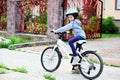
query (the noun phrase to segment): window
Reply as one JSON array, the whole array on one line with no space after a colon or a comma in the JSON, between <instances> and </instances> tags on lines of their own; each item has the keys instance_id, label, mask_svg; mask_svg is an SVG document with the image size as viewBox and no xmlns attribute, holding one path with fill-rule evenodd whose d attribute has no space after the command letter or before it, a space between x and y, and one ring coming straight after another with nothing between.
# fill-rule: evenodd
<instances>
[{"instance_id":1,"label":"window","mask_svg":"<svg viewBox=\"0 0 120 80\"><path fill-rule=\"evenodd\" d=\"M103 0L103 8L105 11L106 7L105 8L106 4L105 6L105 0Z\"/></svg>"},{"instance_id":2,"label":"window","mask_svg":"<svg viewBox=\"0 0 120 80\"><path fill-rule=\"evenodd\" d=\"M116 10L120 10L120 0L116 0L115 8Z\"/></svg>"}]
</instances>

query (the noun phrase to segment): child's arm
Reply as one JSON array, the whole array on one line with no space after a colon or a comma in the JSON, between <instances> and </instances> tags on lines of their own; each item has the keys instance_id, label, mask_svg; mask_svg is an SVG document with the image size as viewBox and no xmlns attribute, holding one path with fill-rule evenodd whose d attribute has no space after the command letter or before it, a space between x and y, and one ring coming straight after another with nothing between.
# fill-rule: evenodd
<instances>
[{"instance_id":1,"label":"child's arm","mask_svg":"<svg viewBox=\"0 0 120 80\"><path fill-rule=\"evenodd\" d=\"M73 28L73 22L70 22L70 23L54 31L57 33L60 32L64 32Z\"/></svg>"}]
</instances>

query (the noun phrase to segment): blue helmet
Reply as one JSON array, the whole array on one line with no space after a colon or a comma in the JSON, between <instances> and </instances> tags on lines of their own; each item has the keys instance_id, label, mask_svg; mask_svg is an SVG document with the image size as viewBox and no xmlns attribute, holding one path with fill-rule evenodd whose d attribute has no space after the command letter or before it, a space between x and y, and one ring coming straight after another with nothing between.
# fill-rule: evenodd
<instances>
[{"instance_id":1,"label":"blue helmet","mask_svg":"<svg viewBox=\"0 0 120 80\"><path fill-rule=\"evenodd\" d=\"M75 9L71 8L67 10L69 11L66 12L66 16L70 15L71 14L78 14L78 11Z\"/></svg>"}]
</instances>

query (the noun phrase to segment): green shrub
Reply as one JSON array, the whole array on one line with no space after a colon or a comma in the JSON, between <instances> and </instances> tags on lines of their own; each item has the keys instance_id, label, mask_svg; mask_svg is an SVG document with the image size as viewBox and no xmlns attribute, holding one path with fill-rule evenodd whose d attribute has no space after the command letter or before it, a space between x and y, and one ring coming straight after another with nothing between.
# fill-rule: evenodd
<instances>
[{"instance_id":1,"label":"green shrub","mask_svg":"<svg viewBox=\"0 0 120 80\"><path fill-rule=\"evenodd\" d=\"M8 48L10 44L11 43L0 42L0 48Z\"/></svg>"},{"instance_id":2,"label":"green shrub","mask_svg":"<svg viewBox=\"0 0 120 80\"><path fill-rule=\"evenodd\" d=\"M11 44L15 44L24 43L26 41L24 39L16 37L11 37L10 39L11 41L10 42Z\"/></svg>"},{"instance_id":3,"label":"green shrub","mask_svg":"<svg viewBox=\"0 0 120 80\"><path fill-rule=\"evenodd\" d=\"M28 42L32 42L34 40L31 38L27 37L23 38L25 37L20 37L12 36L14 37L10 37L10 43L12 44L16 44Z\"/></svg>"},{"instance_id":4,"label":"green shrub","mask_svg":"<svg viewBox=\"0 0 120 80\"><path fill-rule=\"evenodd\" d=\"M31 38L27 37L23 38L14 36L9 38L10 41L8 42L0 42L0 48L7 48L11 50L17 49L15 48L17 47L11 45L14 44L18 44L28 42L32 42L34 40Z\"/></svg>"},{"instance_id":5,"label":"green shrub","mask_svg":"<svg viewBox=\"0 0 120 80\"><path fill-rule=\"evenodd\" d=\"M111 38L120 37L120 34L102 34L102 38Z\"/></svg>"},{"instance_id":6,"label":"green shrub","mask_svg":"<svg viewBox=\"0 0 120 80\"><path fill-rule=\"evenodd\" d=\"M102 21L102 33L109 33L114 34L112 33L117 33L119 29L118 28L115 24L114 19L113 17L109 17L105 19Z\"/></svg>"}]
</instances>

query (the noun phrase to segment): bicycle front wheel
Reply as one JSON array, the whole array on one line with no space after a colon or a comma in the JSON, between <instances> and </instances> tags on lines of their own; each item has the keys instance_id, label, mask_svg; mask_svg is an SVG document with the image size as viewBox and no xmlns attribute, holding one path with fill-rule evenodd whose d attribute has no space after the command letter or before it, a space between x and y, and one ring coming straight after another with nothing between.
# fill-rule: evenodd
<instances>
[{"instance_id":1,"label":"bicycle front wheel","mask_svg":"<svg viewBox=\"0 0 120 80\"><path fill-rule=\"evenodd\" d=\"M41 62L42 66L46 71L51 72L55 71L60 65L61 61L61 56L59 51L57 47L54 51L53 48L55 47L49 47L45 49L42 53L41 58Z\"/></svg>"},{"instance_id":2,"label":"bicycle front wheel","mask_svg":"<svg viewBox=\"0 0 120 80\"><path fill-rule=\"evenodd\" d=\"M101 57L94 51L84 51L86 52L82 53L82 56L85 58L81 60L81 64L79 69L80 69L81 74L86 78L89 79L94 79L98 77L99 77L103 70L103 61Z\"/></svg>"}]
</instances>

